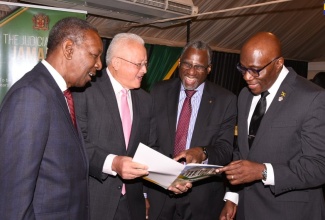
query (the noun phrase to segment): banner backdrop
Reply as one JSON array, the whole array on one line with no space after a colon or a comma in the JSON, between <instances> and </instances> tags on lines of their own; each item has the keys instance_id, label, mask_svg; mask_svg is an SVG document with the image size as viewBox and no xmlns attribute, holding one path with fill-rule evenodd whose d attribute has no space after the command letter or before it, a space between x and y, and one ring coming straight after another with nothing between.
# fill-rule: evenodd
<instances>
[{"instance_id":1,"label":"banner backdrop","mask_svg":"<svg viewBox=\"0 0 325 220\"><path fill-rule=\"evenodd\" d=\"M46 57L47 44L49 31L57 21L65 17L77 17L82 19L86 19L86 12L82 11L61 9L46 7L41 7L24 4L18 4L6 2L0 2L0 54L1 58L0 69L0 102L1 102L5 94L14 83L35 66L38 62Z\"/></svg>"}]
</instances>

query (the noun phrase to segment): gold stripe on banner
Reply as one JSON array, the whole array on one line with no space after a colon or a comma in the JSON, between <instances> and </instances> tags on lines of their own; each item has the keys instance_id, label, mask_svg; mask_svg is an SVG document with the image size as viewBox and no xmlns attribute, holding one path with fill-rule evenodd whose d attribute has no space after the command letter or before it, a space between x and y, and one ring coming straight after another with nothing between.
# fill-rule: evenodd
<instances>
[{"instance_id":1,"label":"gold stripe on banner","mask_svg":"<svg viewBox=\"0 0 325 220\"><path fill-rule=\"evenodd\" d=\"M0 23L0 27L4 26L4 25L14 19L18 16L30 8L24 8L12 16L8 19L6 20L2 23Z\"/></svg>"},{"instance_id":2,"label":"gold stripe on banner","mask_svg":"<svg viewBox=\"0 0 325 220\"><path fill-rule=\"evenodd\" d=\"M179 59L177 59L175 63L164 78L163 80L166 80L170 79L171 75L173 74L178 65L179 61Z\"/></svg>"}]
</instances>

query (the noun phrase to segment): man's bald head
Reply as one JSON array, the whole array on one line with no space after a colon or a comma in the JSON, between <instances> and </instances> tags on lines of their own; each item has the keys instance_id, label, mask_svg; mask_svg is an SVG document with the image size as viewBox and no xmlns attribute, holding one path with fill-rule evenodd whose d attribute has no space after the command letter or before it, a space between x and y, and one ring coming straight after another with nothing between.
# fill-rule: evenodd
<instances>
[{"instance_id":1,"label":"man's bald head","mask_svg":"<svg viewBox=\"0 0 325 220\"><path fill-rule=\"evenodd\" d=\"M280 40L273 34L269 32L259 32L248 39L243 46L241 51L240 58L240 65L242 70L243 77L252 93L257 95L269 89L273 85L281 71L283 66L284 60L282 56Z\"/></svg>"},{"instance_id":2,"label":"man's bald head","mask_svg":"<svg viewBox=\"0 0 325 220\"><path fill-rule=\"evenodd\" d=\"M260 32L256 34L249 38L243 46L241 52L242 55L245 55L245 53L249 53L251 55L253 54L257 56L258 55L265 57L273 58L281 56L282 53L280 40L273 34L269 32Z\"/></svg>"}]
</instances>

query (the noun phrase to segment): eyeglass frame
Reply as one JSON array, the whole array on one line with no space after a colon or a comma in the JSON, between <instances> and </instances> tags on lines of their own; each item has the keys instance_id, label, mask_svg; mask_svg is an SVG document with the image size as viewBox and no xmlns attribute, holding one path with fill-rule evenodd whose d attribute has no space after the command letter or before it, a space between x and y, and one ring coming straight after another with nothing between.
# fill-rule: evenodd
<instances>
[{"instance_id":1,"label":"eyeglass frame","mask_svg":"<svg viewBox=\"0 0 325 220\"><path fill-rule=\"evenodd\" d=\"M139 70L144 66L147 68L148 68L149 63L145 62L147 63L135 63L125 59L121 57L115 57L121 59L136 66Z\"/></svg>"},{"instance_id":2,"label":"eyeglass frame","mask_svg":"<svg viewBox=\"0 0 325 220\"><path fill-rule=\"evenodd\" d=\"M202 65L196 65L196 64L194 65L184 61L179 61L179 65L180 67L185 69L188 70L192 69L194 66L194 70L198 72L202 72L206 71L210 66L211 68L211 64L210 64L207 66L206 67ZM181 65L184 64L189 66L187 67L183 68L185 67ZM203 68L202 71L197 69L199 68Z\"/></svg>"},{"instance_id":3,"label":"eyeglass frame","mask_svg":"<svg viewBox=\"0 0 325 220\"><path fill-rule=\"evenodd\" d=\"M236 67L239 72L244 76L247 71L248 71L250 75L254 77L258 77L260 76L260 72L263 70L273 62L277 60L283 56L279 56L277 57L261 68L259 69L247 68L244 66L239 62L237 63ZM257 75L255 74L256 72L257 74Z\"/></svg>"}]
</instances>

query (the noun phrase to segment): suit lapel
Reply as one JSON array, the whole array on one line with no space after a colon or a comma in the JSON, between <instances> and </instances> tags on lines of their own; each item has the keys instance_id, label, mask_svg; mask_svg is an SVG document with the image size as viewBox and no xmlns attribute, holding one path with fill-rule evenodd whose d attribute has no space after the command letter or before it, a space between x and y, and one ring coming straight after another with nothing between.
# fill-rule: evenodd
<instances>
[{"instance_id":1,"label":"suit lapel","mask_svg":"<svg viewBox=\"0 0 325 220\"><path fill-rule=\"evenodd\" d=\"M270 125L274 119L278 115L281 110L284 103L289 99L292 94L292 86L291 86L295 79L296 75L289 72L279 88L272 102L262 120L255 139L254 141L251 149L254 149L254 146L257 145L260 140L264 140L262 138L264 133L268 132L268 129L270 129ZM285 94L285 97L283 97L283 94Z\"/></svg>"},{"instance_id":2,"label":"suit lapel","mask_svg":"<svg viewBox=\"0 0 325 220\"><path fill-rule=\"evenodd\" d=\"M170 151L172 155L174 152L175 133L176 131L177 113L179 96L181 83L180 82L182 81L178 80L175 80L175 82L171 89L168 92L168 97L167 95L168 100L166 104L167 104L168 118L168 122L169 128L167 128L170 133L169 135L171 142L170 147Z\"/></svg>"},{"instance_id":3,"label":"suit lapel","mask_svg":"<svg viewBox=\"0 0 325 220\"><path fill-rule=\"evenodd\" d=\"M105 68L102 72L102 77L98 78L97 77L99 87L101 91L105 101L108 108L104 110L107 111L107 114L110 115L115 127L117 132L116 132L120 139L121 139L121 143L123 143L124 149L126 149L124 137L122 124L120 115L117 102L115 93L113 87L106 71L106 69ZM131 134L132 136L132 131Z\"/></svg>"},{"instance_id":4,"label":"suit lapel","mask_svg":"<svg viewBox=\"0 0 325 220\"><path fill-rule=\"evenodd\" d=\"M247 121L253 97L253 95L252 93L248 91L247 94L247 95L244 99L243 103L251 103L248 105L245 104L244 110L244 114L241 120L244 120L240 123L237 124L239 124L243 127L239 128L239 132L238 136L240 136L244 137L245 142L244 142L243 146L239 146L241 147L241 153L243 158L245 159L247 158L249 153L248 134L248 123Z\"/></svg>"},{"instance_id":5,"label":"suit lapel","mask_svg":"<svg viewBox=\"0 0 325 220\"><path fill-rule=\"evenodd\" d=\"M66 118L66 120L69 124L70 128L73 133L74 138L77 143L76 145L78 146L82 155L85 165L86 166L88 170L88 161L86 156L86 152L83 143L83 137L82 137L80 129L76 129L73 124L71 118L69 110L66 101L62 92L52 76L48 71L43 64L39 63L37 68L38 68L42 69L39 71L44 72L41 75L45 77L45 80L50 88L51 88L51 93L53 100L57 100L59 108L61 108Z\"/></svg>"},{"instance_id":6,"label":"suit lapel","mask_svg":"<svg viewBox=\"0 0 325 220\"><path fill-rule=\"evenodd\" d=\"M199 131L205 130L203 129L206 125L208 119L214 106L217 98L212 95L211 94L209 84L210 83L206 82L205 85L201 100L197 117L194 128L190 145L190 147L197 146L199 140L202 135L203 134Z\"/></svg>"},{"instance_id":7,"label":"suit lapel","mask_svg":"<svg viewBox=\"0 0 325 220\"><path fill-rule=\"evenodd\" d=\"M130 90L132 99L132 104L133 116L131 132L128 146L127 151L127 155L133 155L138 145L133 145L136 144L138 143L135 143L135 139L137 136L137 132L142 128L139 128L140 120L140 105L139 98L138 94L136 90Z\"/></svg>"}]
</instances>

